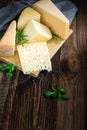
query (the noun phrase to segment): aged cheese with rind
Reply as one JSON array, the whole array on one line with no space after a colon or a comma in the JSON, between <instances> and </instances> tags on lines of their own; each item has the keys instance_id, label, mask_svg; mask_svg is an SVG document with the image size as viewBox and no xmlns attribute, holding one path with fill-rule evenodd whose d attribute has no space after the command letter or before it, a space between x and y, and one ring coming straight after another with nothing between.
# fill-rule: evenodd
<instances>
[{"instance_id":1,"label":"aged cheese with rind","mask_svg":"<svg viewBox=\"0 0 87 130\"><path fill-rule=\"evenodd\" d=\"M52 37L51 30L50 32L49 28L44 25L40 23L35 20L31 20L27 25L24 30L24 35L27 37L25 38L29 41L28 42L32 43L30 42L45 42L46 40L46 42L50 40Z\"/></svg>"},{"instance_id":2,"label":"aged cheese with rind","mask_svg":"<svg viewBox=\"0 0 87 130\"><path fill-rule=\"evenodd\" d=\"M41 17L40 13L39 13L32 8L30 7L26 7L21 13L18 19L17 26L18 29L24 29L25 27L31 19L35 19L36 21L40 22L40 17Z\"/></svg>"},{"instance_id":3,"label":"aged cheese with rind","mask_svg":"<svg viewBox=\"0 0 87 130\"><path fill-rule=\"evenodd\" d=\"M41 22L50 28L53 33L60 36L62 39L66 39L67 36L69 31L69 21L63 14L54 4L51 0L39 0L41 1L37 1L34 5L33 3L33 8L41 14Z\"/></svg>"},{"instance_id":4,"label":"aged cheese with rind","mask_svg":"<svg viewBox=\"0 0 87 130\"><path fill-rule=\"evenodd\" d=\"M14 19L10 24L5 33L0 41L0 56L14 56L15 50L15 44L16 30L16 22Z\"/></svg>"},{"instance_id":5,"label":"aged cheese with rind","mask_svg":"<svg viewBox=\"0 0 87 130\"><path fill-rule=\"evenodd\" d=\"M19 45L17 46L18 52L19 57L22 68L23 73L26 74L35 74L35 72L39 72L43 70L47 70L48 72L52 70L51 61L49 55L48 49L47 47L47 43L45 42L37 42L35 43L25 44L22 46L23 45Z\"/></svg>"}]
</instances>

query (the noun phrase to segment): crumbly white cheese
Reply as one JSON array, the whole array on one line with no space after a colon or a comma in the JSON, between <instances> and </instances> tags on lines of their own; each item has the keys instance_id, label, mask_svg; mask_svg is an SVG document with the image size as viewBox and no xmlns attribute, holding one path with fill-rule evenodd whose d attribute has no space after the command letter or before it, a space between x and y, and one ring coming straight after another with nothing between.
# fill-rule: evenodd
<instances>
[{"instance_id":1,"label":"crumbly white cheese","mask_svg":"<svg viewBox=\"0 0 87 130\"><path fill-rule=\"evenodd\" d=\"M28 74L32 73L32 74L39 71L39 72L43 70L47 70L48 72L52 70L51 61L49 55L48 49L47 47L47 43L45 42L35 42L37 43L26 44L23 46L21 45L17 46L19 57L21 63L22 69L24 74Z\"/></svg>"}]
</instances>

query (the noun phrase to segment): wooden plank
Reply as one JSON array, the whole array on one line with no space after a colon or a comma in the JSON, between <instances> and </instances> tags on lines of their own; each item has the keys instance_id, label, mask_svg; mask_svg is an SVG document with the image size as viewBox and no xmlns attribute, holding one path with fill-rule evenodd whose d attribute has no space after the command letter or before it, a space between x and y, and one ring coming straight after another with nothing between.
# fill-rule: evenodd
<instances>
[{"instance_id":1,"label":"wooden plank","mask_svg":"<svg viewBox=\"0 0 87 130\"><path fill-rule=\"evenodd\" d=\"M56 53L62 46L70 36L72 34L73 30L71 29L70 29L66 39L64 40L59 41L59 42L55 40L53 40L53 39L49 41L47 45L48 45L49 55L50 53L50 56L51 60Z\"/></svg>"},{"instance_id":2,"label":"wooden plank","mask_svg":"<svg viewBox=\"0 0 87 130\"><path fill-rule=\"evenodd\" d=\"M69 33L66 39L64 40L59 41L59 42L55 40L53 40L53 39L48 42L47 44L50 56L51 60L52 58L60 48L66 41L72 33L73 32L70 28ZM14 56L10 57L0 57L0 60L4 62L11 63L19 68L19 70L22 70L19 58L17 51L16 51ZM38 74L39 73L36 73L36 77Z\"/></svg>"},{"instance_id":3,"label":"wooden plank","mask_svg":"<svg viewBox=\"0 0 87 130\"><path fill-rule=\"evenodd\" d=\"M52 60L52 61L54 65L54 69L57 70L49 74L48 73L44 75L43 73L38 77L40 78L31 79L33 78L27 78L27 81L19 83L20 76L21 74L17 77L15 76L16 80L18 78L16 88L15 94L14 95L12 90L9 94L8 92L8 97L6 102L7 104L5 107L6 112L4 114L4 118L5 122L3 124L1 129L0 130L87 130L87 77L87 39L86 41L87 35L87 9L84 2L82 1L74 0L77 6L78 5L79 9L78 13L72 24L72 29L73 27L74 32L61 49L61 54L59 50ZM49 87L52 82L55 82L57 85L57 87L61 87L65 88L67 93L69 97L69 101L59 102L58 100L46 99L42 96L44 91L49 89L51 87ZM3 83L2 82L2 77L3 77L3 82L5 82L5 87L8 81L4 81L5 77L0 76L0 87ZM14 80L10 78L10 82L12 82L7 86L12 87ZM24 74L21 80L24 78Z\"/></svg>"}]
</instances>

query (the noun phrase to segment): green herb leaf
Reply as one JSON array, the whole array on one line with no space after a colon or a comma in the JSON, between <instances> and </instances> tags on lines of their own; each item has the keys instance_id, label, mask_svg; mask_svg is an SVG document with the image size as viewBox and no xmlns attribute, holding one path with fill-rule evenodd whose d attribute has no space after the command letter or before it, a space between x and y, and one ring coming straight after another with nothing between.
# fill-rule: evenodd
<instances>
[{"instance_id":1,"label":"green herb leaf","mask_svg":"<svg viewBox=\"0 0 87 130\"><path fill-rule=\"evenodd\" d=\"M60 101L64 100L68 100L68 96L67 96L64 88L62 88L56 89L56 85L57 84L53 83L51 85L51 91L48 90L44 92L44 96L48 98L52 98L50 97L58 99Z\"/></svg>"},{"instance_id":2,"label":"green herb leaf","mask_svg":"<svg viewBox=\"0 0 87 130\"><path fill-rule=\"evenodd\" d=\"M70 98L65 94L63 95L62 96L62 100L68 100Z\"/></svg>"},{"instance_id":3,"label":"green herb leaf","mask_svg":"<svg viewBox=\"0 0 87 130\"><path fill-rule=\"evenodd\" d=\"M53 39L59 42L60 41L62 41L62 39L57 35L53 33L52 34L52 39Z\"/></svg>"},{"instance_id":4,"label":"green herb leaf","mask_svg":"<svg viewBox=\"0 0 87 130\"><path fill-rule=\"evenodd\" d=\"M54 83L51 84L51 88L53 91L57 91L56 88L56 84Z\"/></svg>"},{"instance_id":5,"label":"green herb leaf","mask_svg":"<svg viewBox=\"0 0 87 130\"><path fill-rule=\"evenodd\" d=\"M11 72L7 72L6 75L6 77L11 78L13 75L13 73Z\"/></svg>"},{"instance_id":6,"label":"green herb leaf","mask_svg":"<svg viewBox=\"0 0 87 130\"><path fill-rule=\"evenodd\" d=\"M0 71L5 73L7 78L8 76L9 78L13 76L13 72L16 71L17 71L17 66L16 68L13 64L7 63L8 64L4 64L0 67Z\"/></svg>"},{"instance_id":7,"label":"green herb leaf","mask_svg":"<svg viewBox=\"0 0 87 130\"><path fill-rule=\"evenodd\" d=\"M27 42L26 35L25 36L23 30L18 29L16 32L16 44L22 44L23 45Z\"/></svg>"},{"instance_id":8,"label":"green herb leaf","mask_svg":"<svg viewBox=\"0 0 87 130\"><path fill-rule=\"evenodd\" d=\"M58 93L58 97L57 95L58 100L62 101L63 100L62 95L59 91Z\"/></svg>"},{"instance_id":9,"label":"green herb leaf","mask_svg":"<svg viewBox=\"0 0 87 130\"><path fill-rule=\"evenodd\" d=\"M44 94L44 96L48 98L55 97L57 96L57 93L56 92L52 92L48 90L49 91L45 91Z\"/></svg>"},{"instance_id":10,"label":"green herb leaf","mask_svg":"<svg viewBox=\"0 0 87 130\"><path fill-rule=\"evenodd\" d=\"M60 88L56 90L63 94L65 94L65 89L64 88Z\"/></svg>"}]
</instances>

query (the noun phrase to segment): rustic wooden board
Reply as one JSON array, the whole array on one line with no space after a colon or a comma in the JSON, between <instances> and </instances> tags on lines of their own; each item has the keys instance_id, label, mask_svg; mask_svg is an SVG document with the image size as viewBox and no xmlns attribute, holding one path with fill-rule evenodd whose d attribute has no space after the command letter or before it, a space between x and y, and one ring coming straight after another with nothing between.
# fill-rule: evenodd
<instances>
[{"instance_id":1,"label":"rustic wooden board","mask_svg":"<svg viewBox=\"0 0 87 130\"><path fill-rule=\"evenodd\" d=\"M0 89L2 86L2 90L0 90L0 96L2 96L4 91L3 92L3 87L4 89L11 88L9 91L4 108L5 108L3 115L0 112L0 116L2 115L1 125L0 130L87 130L87 39L87 9L86 5L87 1L71 0L78 5L79 10L72 24L72 28L74 32L67 41L61 49L61 53L56 53L52 60L54 69L52 73L47 73L43 74L43 73L38 77L40 78L33 79L28 76L24 76L21 72L17 72L16 75L11 78L12 79L5 78L4 74L0 73ZM57 86L57 88L65 88L66 92L69 97L69 101L64 101L62 102L55 99L45 99L43 95L43 92L50 89L51 82L55 82ZM3 0L0 4L0 6L12 1L12 2L17 0ZM2 98L0 104L2 104ZM1 62L0 65L2 64ZM9 84L8 82L9 79Z\"/></svg>"},{"instance_id":2,"label":"rustic wooden board","mask_svg":"<svg viewBox=\"0 0 87 130\"><path fill-rule=\"evenodd\" d=\"M74 31L70 29L69 32L69 33L66 39L64 40L59 41L59 42L55 40L51 39L53 40L49 41L47 45L48 45L48 47L51 60L52 58L61 47L66 41L72 33Z\"/></svg>"},{"instance_id":3,"label":"rustic wooden board","mask_svg":"<svg viewBox=\"0 0 87 130\"><path fill-rule=\"evenodd\" d=\"M47 44L50 56L50 58L52 58L60 48L66 41L72 33L73 32L70 28L69 33L66 39L64 40L59 41L59 42L55 40L53 40L53 39L48 42ZM19 68L19 70L22 70L19 58L17 51L16 51L14 56L10 57L0 57L0 60L6 63L11 63ZM37 76L39 72L38 71L35 75Z\"/></svg>"}]
</instances>

